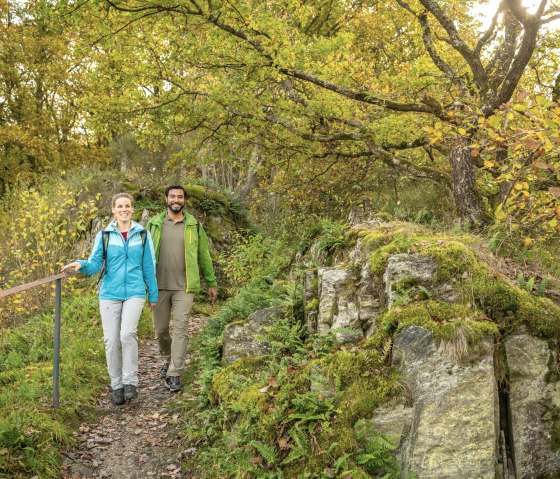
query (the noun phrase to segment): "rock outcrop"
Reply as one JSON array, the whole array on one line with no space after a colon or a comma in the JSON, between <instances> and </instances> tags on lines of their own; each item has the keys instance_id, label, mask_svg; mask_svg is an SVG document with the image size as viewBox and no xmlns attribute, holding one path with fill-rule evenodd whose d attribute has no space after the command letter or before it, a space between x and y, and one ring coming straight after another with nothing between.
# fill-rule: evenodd
<instances>
[{"instance_id":1,"label":"rock outcrop","mask_svg":"<svg viewBox=\"0 0 560 479\"><path fill-rule=\"evenodd\" d=\"M269 344L258 338L265 333L265 328L274 324L274 322L284 317L283 310L273 307L257 311L244 321L241 321L228 324L225 331L222 356L224 362L229 364L239 359L249 356L261 356L265 354L269 351Z\"/></svg>"},{"instance_id":2,"label":"rock outcrop","mask_svg":"<svg viewBox=\"0 0 560 479\"><path fill-rule=\"evenodd\" d=\"M438 349L436 342L430 332L418 326L409 326L395 337L393 352L393 362L410 386L412 398L412 426L407 434L401 437L400 451L403 475L415 473L417 478L445 477L451 479L476 478L494 479L496 472L496 447L498 436L498 399L494 377L493 344L492 338L485 338L471 351L465 363L457 364Z\"/></svg>"},{"instance_id":3,"label":"rock outcrop","mask_svg":"<svg viewBox=\"0 0 560 479\"><path fill-rule=\"evenodd\" d=\"M305 282L305 298L307 302L306 314L308 331L326 334L333 331L340 343L355 342L361 337L370 335L376 330L376 321L380 307L379 299L374 290L369 274L369 269L367 265L356 272L353 268L320 268L315 272L307 272Z\"/></svg>"},{"instance_id":4,"label":"rock outcrop","mask_svg":"<svg viewBox=\"0 0 560 479\"><path fill-rule=\"evenodd\" d=\"M560 473L560 452L557 446L555 452L551 432L554 421L558 421L560 410L560 382L550 382L546 379L549 374L549 365L553 360L553 353L545 341L531 336L524 332L517 332L506 339L505 344L509 377L509 393L513 439L515 468L518 478L558 477Z\"/></svg>"},{"instance_id":5,"label":"rock outcrop","mask_svg":"<svg viewBox=\"0 0 560 479\"><path fill-rule=\"evenodd\" d=\"M367 228L359 232L353 249L345 254L342 262L308 272L305 284L305 301L314 307L306 311L308 331L323 334L333 333L340 343L355 342L372 334L379 327L378 320L391 316L393 322L385 324L385 328L398 328L393 341L392 366L400 372L407 393L371 413L371 417L356 423L356 431L381 433L395 444L403 478L413 474L419 479L447 478L451 479L480 478L495 479L560 477L560 383L551 372L551 365L557 365L555 354L546 342L525 332L512 334L490 327L493 315L502 322L532 317L523 311L522 299L531 303L527 310L533 313L536 303L528 293L517 290L485 266L479 266L474 254L463 245L447 239L423 239L416 244L395 240L394 247L385 247L378 237L384 234ZM443 317L430 309L432 304L449 305L453 314ZM414 308L425 312L417 321L410 315ZM450 259L457 261L457 265L440 263ZM320 388L325 389L325 379L321 377ZM377 228L391 229L386 225L373 225ZM449 242L449 253L444 253Z\"/></svg>"},{"instance_id":6,"label":"rock outcrop","mask_svg":"<svg viewBox=\"0 0 560 479\"><path fill-rule=\"evenodd\" d=\"M379 402L368 402L367 413L347 427L366 451L369 439L381 434L393 444L403 478L432 479L530 479L560 477L560 388L557 351L554 347L560 337L560 309L549 301L519 289L477 257L468 243L422 231L414 234L407 225L403 239L389 225L376 224L354 232L352 247L337 255L338 261L331 260L307 272L304 283L305 319L308 333L333 336L344 353L346 370L351 364L352 354L360 354L360 348L384 347L382 355L400 375L401 391L379 407ZM269 351L268 346L256 337L282 316L279 310L270 308L256 313L245 321L228 325L224 345L224 361L230 363L242 357L263 355ZM333 364L314 359L308 366L306 383L314 395L322 400L336 401L341 392ZM371 372L367 369L359 374L367 377Z\"/></svg>"}]
</instances>

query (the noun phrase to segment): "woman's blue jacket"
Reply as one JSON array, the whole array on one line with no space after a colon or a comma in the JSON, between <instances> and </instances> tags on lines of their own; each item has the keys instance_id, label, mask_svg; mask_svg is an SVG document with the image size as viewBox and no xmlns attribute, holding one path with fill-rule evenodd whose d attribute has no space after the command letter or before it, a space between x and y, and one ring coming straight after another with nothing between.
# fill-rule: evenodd
<instances>
[{"instance_id":1,"label":"woman's blue jacket","mask_svg":"<svg viewBox=\"0 0 560 479\"><path fill-rule=\"evenodd\" d=\"M109 300L126 300L132 298L145 298L147 290L149 302L158 302L158 291L155 270L155 257L153 243L149 232L146 232L146 240L143 245L141 232L145 228L132 220L126 243L114 220L105 229L109 234L109 239L107 247L107 261L101 282L99 293L100 299ZM92 275L98 272L103 267L103 235L101 231L96 235L91 255L87 260L77 260L82 264L80 272L87 275Z\"/></svg>"}]
</instances>

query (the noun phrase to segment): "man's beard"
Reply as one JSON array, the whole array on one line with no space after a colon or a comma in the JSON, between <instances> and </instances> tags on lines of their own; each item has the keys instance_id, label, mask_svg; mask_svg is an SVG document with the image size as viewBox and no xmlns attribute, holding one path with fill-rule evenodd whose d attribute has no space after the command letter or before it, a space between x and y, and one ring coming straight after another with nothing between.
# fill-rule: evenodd
<instances>
[{"instance_id":1,"label":"man's beard","mask_svg":"<svg viewBox=\"0 0 560 479\"><path fill-rule=\"evenodd\" d=\"M181 212L184 208L184 204L168 204L168 209L175 213Z\"/></svg>"}]
</instances>

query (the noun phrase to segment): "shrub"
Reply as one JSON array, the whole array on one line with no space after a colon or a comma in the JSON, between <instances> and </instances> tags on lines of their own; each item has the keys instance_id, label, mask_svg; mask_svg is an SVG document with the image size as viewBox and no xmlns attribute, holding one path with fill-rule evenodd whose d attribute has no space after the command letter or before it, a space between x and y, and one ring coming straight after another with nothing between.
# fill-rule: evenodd
<instances>
[{"instance_id":1,"label":"shrub","mask_svg":"<svg viewBox=\"0 0 560 479\"><path fill-rule=\"evenodd\" d=\"M68 189L63 180L58 179L35 188L22 184L5 196L0 206L0 228L3 233L3 240L0 246L0 280L7 288L53 275L59 272L62 265L69 260L74 246L79 238L84 235L97 211L94 199L83 200L79 198L85 191ZM38 311L42 308L51 304L53 283L46 287L37 288L9 297L0 311L0 327L9 317L13 321Z\"/></svg>"}]
</instances>

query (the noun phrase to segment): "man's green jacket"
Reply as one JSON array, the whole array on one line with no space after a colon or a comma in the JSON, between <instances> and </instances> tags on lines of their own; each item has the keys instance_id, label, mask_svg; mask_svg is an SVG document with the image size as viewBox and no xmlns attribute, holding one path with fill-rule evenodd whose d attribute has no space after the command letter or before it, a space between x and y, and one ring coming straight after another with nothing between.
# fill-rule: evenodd
<instances>
[{"instance_id":1,"label":"man's green jacket","mask_svg":"<svg viewBox=\"0 0 560 479\"><path fill-rule=\"evenodd\" d=\"M201 291L200 278L200 270L209 288L217 286L216 278L211 257L209 252L208 241L205 231L201 225L197 228L197 221L193 216L184 211L185 218L184 223L184 237L185 253L186 275L186 292L191 293L195 293ZM167 214L166 210L151 219L145 228L151 233L155 251L156 265L158 261L160 249L163 224L164 219Z\"/></svg>"}]
</instances>

